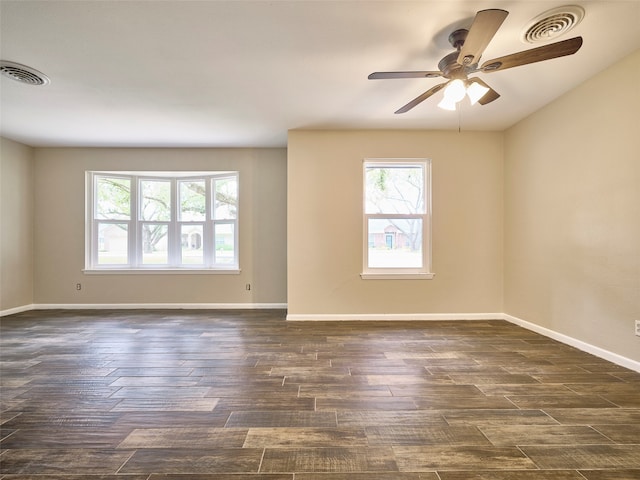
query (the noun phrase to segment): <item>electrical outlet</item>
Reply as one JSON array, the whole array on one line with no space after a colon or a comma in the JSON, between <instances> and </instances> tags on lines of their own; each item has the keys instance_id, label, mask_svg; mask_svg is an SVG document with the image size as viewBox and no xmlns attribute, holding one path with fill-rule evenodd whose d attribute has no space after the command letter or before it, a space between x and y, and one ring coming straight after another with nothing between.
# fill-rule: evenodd
<instances>
[{"instance_id":1,"label":"electrical outlet","mask_svg":"<svg viewBox=\"0 0 640 480\"><path fill-rule=\"evenodd\" d=\"M635 320L635 334L636 336L640 336L640 320Z\"/></svg>"},{"instance_id":2,"label":"electrical outlet","mask_svg":"<svg viewBox=\"0 0 640 480\"><path fill-rule=\"evenodd\" d=\"M82 287L81 283L77 283L76 286L76 290L80 291L82 288Z\"/></svg>"}]
</instances>

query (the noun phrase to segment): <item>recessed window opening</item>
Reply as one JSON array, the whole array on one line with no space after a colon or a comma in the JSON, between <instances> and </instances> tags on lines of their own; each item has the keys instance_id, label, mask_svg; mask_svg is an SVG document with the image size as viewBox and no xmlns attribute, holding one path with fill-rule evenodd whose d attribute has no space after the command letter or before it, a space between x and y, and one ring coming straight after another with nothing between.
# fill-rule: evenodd
<instances>
[{"instance_id":1,"label":"recessed window opening","mask_svg":"<svg viewBox=\"0 0 640 480\"><path fill-rule=\"evenodd\" d=\"M238 242L239 175L237 171L205 172L106 172L87 171L87 209L85 266L88 271L137 270L171 270L231 271L239 269Z\"/></svg>"},{"instance_id":2,"label":"recessed window opening","mask_svg":"<svg viewBox=\"0 0 640 480\"><path fill-rule=\"evenodd\" d=\"M425 159L418 160L406 159L383 159L379 160L365 160L364 165L364 226L363 267L362 278L432 278L430 238L431 225L430 184L430 161Z\"/></svg>"}]
</instances>

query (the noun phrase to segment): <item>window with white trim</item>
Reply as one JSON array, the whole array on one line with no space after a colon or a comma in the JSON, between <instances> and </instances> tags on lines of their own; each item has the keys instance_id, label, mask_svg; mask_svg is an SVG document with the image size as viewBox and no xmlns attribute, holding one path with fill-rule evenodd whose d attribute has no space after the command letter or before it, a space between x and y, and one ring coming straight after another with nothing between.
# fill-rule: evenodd
<instances>
[{"instance_id":1,"label":"window with white trim","mask_svg":"<svg viewBox=\"0 0 640 480\"><path fill-rule=\"evenodd\" d=\"M238 208L239 192L238 171L213 172L93 172L87 174L86 270L95 271L131 270L168 271L198 270L203 271L237 272L239 268L238 253Z\"/></svg>"},{"instance_id":2,"label":"window with white trim","mask_svg":"<svg viewBox=\"0 0 640 480\"><path fill-rule=\"evenodd\" d=\"M430 160L396 159L371 159L364 162L363 174L364 184L364 224L363 271L361 276L365 279L388 278L432 278L431 265L431 251Z\"/></svg>"}]
</instances>

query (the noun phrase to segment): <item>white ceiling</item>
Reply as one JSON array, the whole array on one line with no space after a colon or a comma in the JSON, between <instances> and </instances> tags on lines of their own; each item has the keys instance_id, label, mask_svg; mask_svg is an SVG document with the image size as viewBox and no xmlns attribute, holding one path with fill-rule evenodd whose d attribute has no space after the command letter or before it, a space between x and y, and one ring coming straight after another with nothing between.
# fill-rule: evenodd
<instances>
[{"instance_id":1,"label":"white ceiling","mask_svg":"<svg viewBox=\"0 0 640 480\"><path fill-rule=\"evenodd\" d=\"M503 130L625 56L640 47L640 0L564 1L542 0L481 1L459 0L425 1L385 0L202 1L0 0L0 58L27 65L45 73L52 81L46 86L27 86L1 76L0 135L35 146L285 147L288 129L340 128ZM443 79L367 80L372 71L407 70L437 70L438 61L453 50L446 38L456 28L469 27L476 10L499 7L511 12L485 52L481 61L535 47L520 40L523 30L533 18L552 8L572 4L582 5L586 13L582 23L556 41L581 35L585 42L576 55L481 75L502 97L486 106L463 106L458 113L437 109L438 94L405 114L396 115L392 112Z\"/></svg>"}]
</instances>

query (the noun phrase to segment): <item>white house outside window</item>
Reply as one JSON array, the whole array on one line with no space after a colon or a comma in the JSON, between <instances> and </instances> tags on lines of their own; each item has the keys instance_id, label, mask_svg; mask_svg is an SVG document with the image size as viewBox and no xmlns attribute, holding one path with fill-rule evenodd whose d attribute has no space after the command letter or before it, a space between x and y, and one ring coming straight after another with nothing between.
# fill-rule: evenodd
<instances>
[{"instance_id":1,"label":"white house outside window","mask_svg":"<svg viewBox=\"0 0 640 480\"><path fill-rule=\"evenodd\" d=\"M382 159L380 160L365 160L364 165L364 253L362 278L432 278L430 238L431 222L430 191L430 160Z\"/></svg>"},{"instance_id":2,"label":"white house outside window","mask_svg":"<svg viewBox=\"0 0 640 480\"><path fill-rule=\"evenodd\" d=\"M239 268L238 253L238 172L87 172L86 270L91 271L200 271L237 273Z\"/></svg>"}]
</instances>

